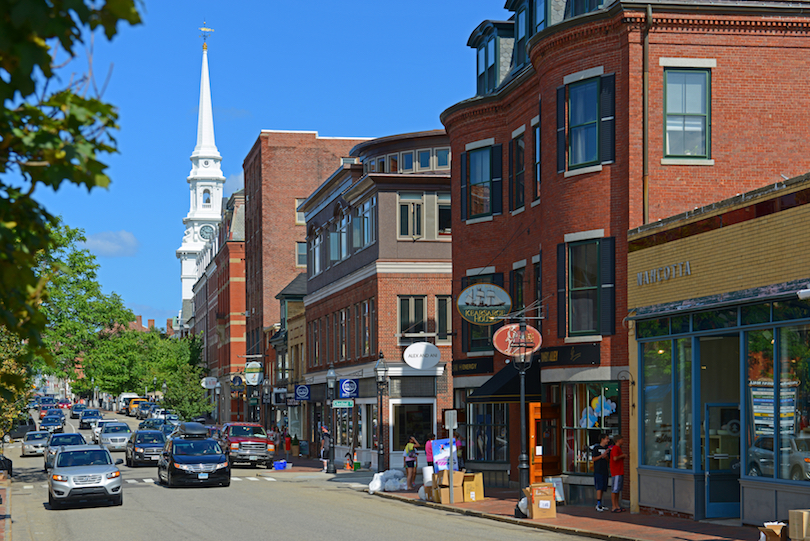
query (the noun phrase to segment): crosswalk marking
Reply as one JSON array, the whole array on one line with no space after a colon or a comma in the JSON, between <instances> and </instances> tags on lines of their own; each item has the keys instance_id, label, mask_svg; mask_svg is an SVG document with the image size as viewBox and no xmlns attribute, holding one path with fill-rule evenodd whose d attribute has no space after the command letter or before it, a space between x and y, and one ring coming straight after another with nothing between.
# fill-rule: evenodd
<instances>
[{"instance_id":1,"label":"crosswalk marking","mask_svg":"<svg viewBox=\"0 0 810 541\"><path fill-rule=\"evenodd\" d=\"M240 481L243 479L236 477L231 477L231 480L234 481Z\"/></svg>"},{"instance_id":2,"label":"crosswalk marking","mask_svg":"<svg viewBox=\"0 0 810 541\"><path fill-rule=\"evenodd\" d=\"M276 481L276 479L271 477L264 477L265 480L270 481Z\"/></svg>"},{"instance_id":3,"label":"crosswalk marking","mask_svg":"<svg viewBox=\"0 0 810 541\"><path fill-rule=\"evenodd\" d=\"M29 490L34 488L33 485L24 485L23 488L25 490ZM46 484L45 486L47 486Z\"/></svg>"},{"instance_id":4,"label":"crosswalk marking","mask_svg":"<svg viewBox=\"0 0 810 541\"><path fill-rule=\"evenodd\" d=\"M247 477L246 479L250 481L258 481L259 479L255 477Z\"/></svg>"},{"instance_id":5,"label":"crosswalk marking","mask_svg":"<svg viewBox=\"0 0 810 541\"><path fill-rule=\"evenodd\" d=\"M48 488L48 485L46 484L41 485L42 488Z\"/></svg>"},{"instance_id":6,"label":"crosswalk marking","mask_svg":"<svg viewBox=\"0 0 810 541\"><path fill-rule=\"evenodd\" d=\"M136 483L139 481L137 480L131 479L127 479L126 482L129 483Z\"/></svg>"},{"instance_id":7,"label":"crosswalk marking","mask_svg":"<svg viewBox=\"0 0 810 541\"><path fill-rule=\"evenodd\" d=\"M152 483L156 482L152 479L146 478L148 479L143 479L143 482L146 483Z\"/></svg>"}]
</instances>

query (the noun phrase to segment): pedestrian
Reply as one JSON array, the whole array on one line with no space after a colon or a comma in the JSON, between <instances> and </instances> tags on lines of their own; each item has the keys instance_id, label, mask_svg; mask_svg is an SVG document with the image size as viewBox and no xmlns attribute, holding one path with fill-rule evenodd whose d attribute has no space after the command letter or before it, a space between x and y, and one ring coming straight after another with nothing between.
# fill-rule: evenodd
<instances>
[{"instance_id":1,"label":"pedestrian","mask_svg":"<svg viewBox=\"0 0 810 541\"><path fill-rule=\"evenodd\" d=\"M420 445L414 436L410 436L403 452L403 458L406 471L406 482L407 490L413 490L415 481L416 471L416 467L418 459L417 447Z\"/></svg>"},{"instance_id":2,"label":"pedestrian","mask_svg":"<svg viewBox=\"0 0 810 541\"><path fill-rule=\"evenodd\" d=\"M621 507L621 494L623 486L624 468L624 460L627 456L623 451L621 445L624 438L620 434L613 437L614 444L610 451L610 471L613 478L612 487L612 512L617 513L623 512L627 509Z\"/></svg>"},{"instance_id":3,"label":"pedestrian","mask_svg":"<svg viewBox=\"0 0 810 541\"><path fill-rule=\"evenodd\" d=\"M321 446L320 457L323 463L323 473L326 473L329 456L330 451L332 443L331 435L328 430L327 426L323 425L322 428L322 433Z\"/></svg>"},{"instance_id":4,"label":"pedestrian","mask_svg":"<svg viewBox=\"0 0 810 541\"><path fill-rule=\"evenodd\" d=\"M430 434L427 439L425 446L425 452L427 464L428 466L433 467L433 457L432 440L436 438L434 434Z\"/></svg>"},{"instance_id":5,"label":"pedestrian","mask_svg":"<svg viewBox=\"0 0 810 541\"><path fill-rule=\"evenodd\" d=\"M610 467L609 463L610 451L608 446L610 438L607 433L601 434L599 443L595 444L591 447L591 452L594 471L594 482L597 496L596 509L599 513L605 511L609 508L602 505L602 500L603 494L608 488L608 481L610 474Z\"/></svg>"}]
</instances>

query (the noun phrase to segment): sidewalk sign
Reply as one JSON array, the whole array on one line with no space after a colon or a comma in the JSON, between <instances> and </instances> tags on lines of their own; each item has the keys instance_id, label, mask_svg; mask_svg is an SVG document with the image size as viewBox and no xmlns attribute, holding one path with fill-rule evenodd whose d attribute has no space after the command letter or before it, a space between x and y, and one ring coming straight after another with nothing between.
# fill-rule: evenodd
<instances>
[{"instance_id":1,"label":"sidewalk sign","mask_svg":"<svg viewBox=\"0 0 810 541\"><path fill-rule=\"evenodd\" d=\"M565 501L563 481L561 477L545 477L543 482L548 483L553 485L555 489L555 498L556 502L563 502Z\"/></svg>"}]
</instances>

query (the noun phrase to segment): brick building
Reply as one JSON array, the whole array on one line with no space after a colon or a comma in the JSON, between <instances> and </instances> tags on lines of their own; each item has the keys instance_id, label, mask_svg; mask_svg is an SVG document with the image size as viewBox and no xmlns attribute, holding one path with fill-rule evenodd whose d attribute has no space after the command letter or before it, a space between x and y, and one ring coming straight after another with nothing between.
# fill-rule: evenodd
<instances>
[{"instance_id":1,"label":"brick building","mask_svg":"<svg viewBox=\"0 0 810 541\"><path fill-rule=\"evenodd\" d=\"M539 318L544 341L527 388L532 400L551 404L542 426L548 437L542 446L529 445L533 473L564 475L569 502L593 502L589 447L603 430L626 433L639 418L629 398L628 339L623 323L627 315L627 230L810 169L810 155L802 127L810 115L808 84L805 75L808 21L799 4L742 1L732 5L692 1L675 4L622 2L605 5L579 0L508 0L505 7L516 14L508 21L483 21L467 42L476 52L477 95L452 106L441 114L455 158L452 172L453 222L453 298L467 285L491 281L511 292L515 306L529 308L527 315ZM489 483L518 481L519 411L514 398L503 394L504 381L513 381L504 357L493 350L490 339L493 328L466 324L454 313L454 325L462 334L453 344L455 403L465 411L468 465L486 471Z\"/></svg>"},{"instance_id":2,"label":"brick building","mask_svg":"<svg viewBox=\"0 0 810 541\"><path fill-rule=\"evenodd\" d=\"M414 434L422 443L430 433L438 433L443 410L452 408L452 382L443 362L428 370L416 370L403 362L403 352L410 343L429 341L439 347L443 360L449 359L452 336L450 195L449 191L450 151L444 129L378 138L358 145L351 151L356 163L346 163L329 176L298 208L306 217L308 250L308 286L305 300L307 331L307 374L296 383L309 385L311 399L304 404L306 439L316 444L320 423L331 424L332 410L327 406L326 371L332 366L340 379L356 379L358 394L353 407L334 410L336 457L341 463L346 452L356 451L358 460L378 468L378 416L382 421L386 466L399 466L407 437ZM382 355L389 365L390 388L379 417L374 365Z\"/></svg>"},{"instance_id":3,"label":"brick building","mask_svg":"<svg viewBox=\"0 0 810 541\"><path fill-rule=\"evenodd\" d=\"M341 162L341 158L348 156L351 148L366 139L358 138L320 137L316 132L262 130L243 163L245 182L246 220L245 256L246 268L246 350L248 355L256 355L255 360L262 360L267 368L272 365L273 359L265 356L273 351L268 342L280 322L278 301L274 298L292 279L306 268L305 223L296 208ZM250 412L250 419L259 419L259 408L258 404Z\"/></svg>"}]
</instances>

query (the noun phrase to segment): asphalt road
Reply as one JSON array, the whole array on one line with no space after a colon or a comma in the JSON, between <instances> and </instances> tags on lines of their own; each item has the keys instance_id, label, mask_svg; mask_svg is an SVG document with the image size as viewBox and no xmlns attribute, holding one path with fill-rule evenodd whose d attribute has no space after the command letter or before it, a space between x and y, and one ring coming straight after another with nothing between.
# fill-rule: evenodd
<instances>
[{"instance_id":1,"label":"asphalt road","mask_svg":"<svg viewBox=\"0 0 810 541\"><path fill-rule=\"evenodd\" d=\"M235 468L229 488L167 488L155 484L156 467L130 468L120 465L124 481L124 505L116 508L106 503L74 505L65 509L51 510L47 503L47 489L42 457L19 458L19 443L6 448L7 455L14 460L14 475L12 485L12 536L14 541L107 541L121 539L182 540L265 539L273 538L357 540L380 541L410 539L431 539L477 541L490 541L507 538L517 540L542 538L549 541L573 541L573 537L406 504L369 495L359 490L358 480L344 475L334 477L321 473L271 476L273 472L264 469ZM123 457L123 453L113 453L114 458Z\"/></svg>"}]
</instances>

